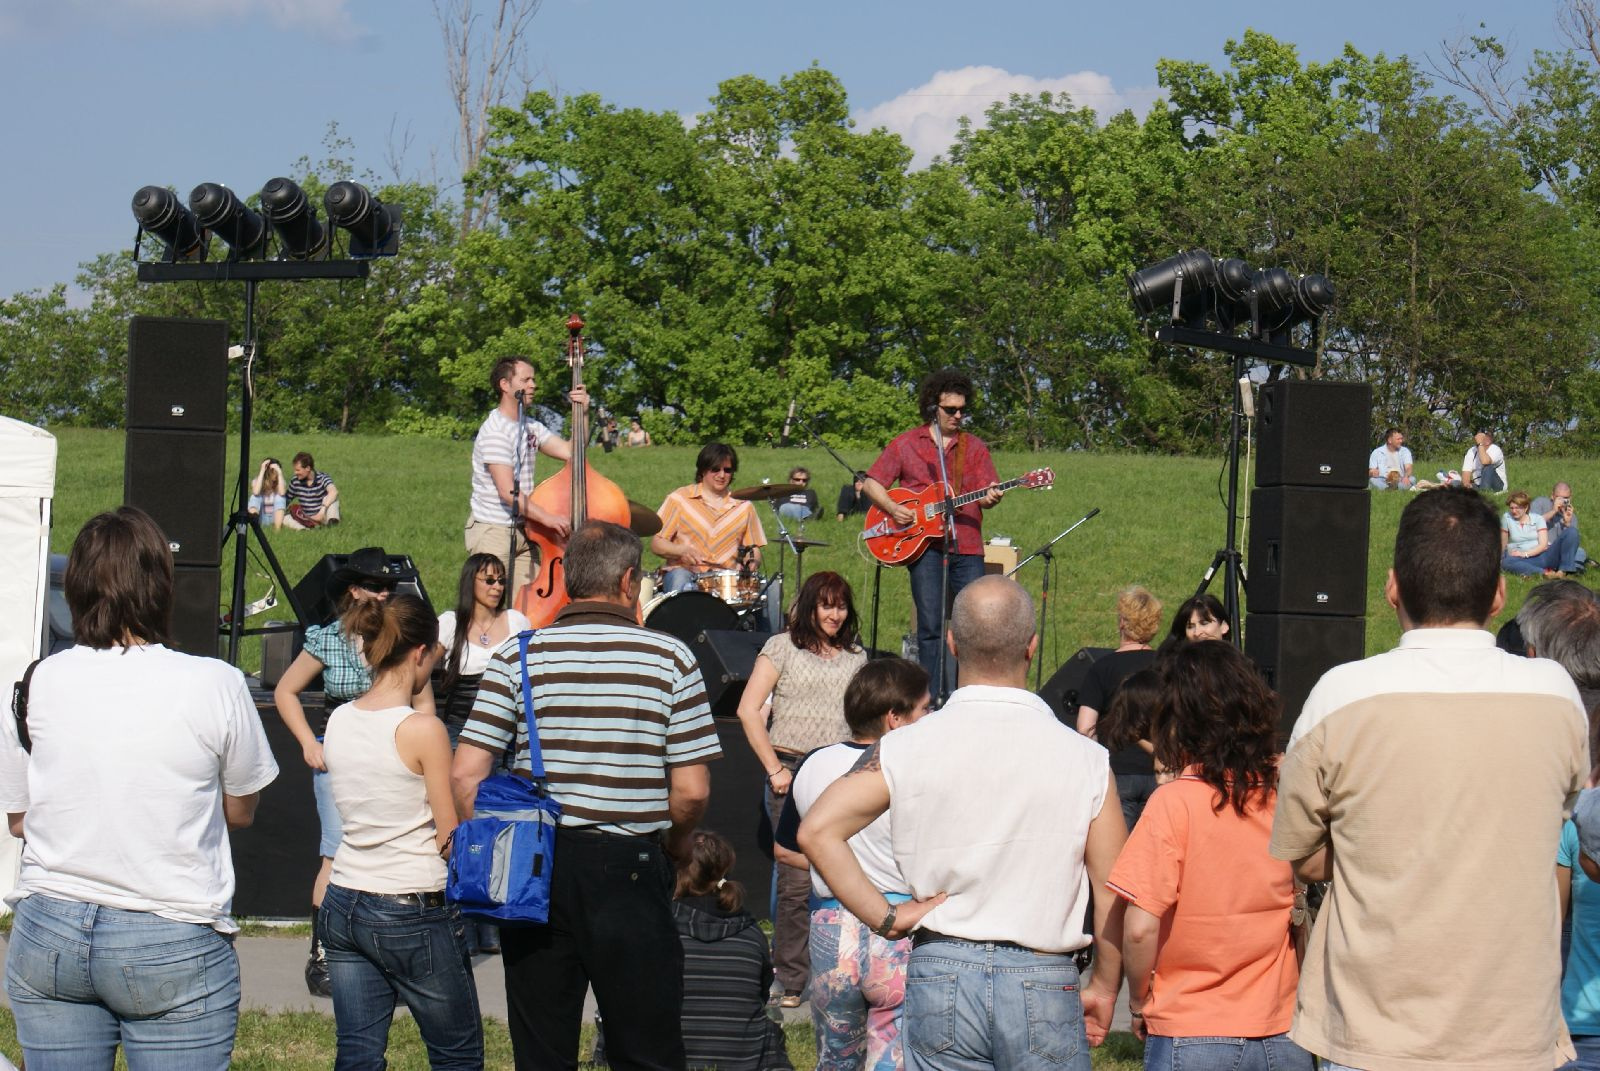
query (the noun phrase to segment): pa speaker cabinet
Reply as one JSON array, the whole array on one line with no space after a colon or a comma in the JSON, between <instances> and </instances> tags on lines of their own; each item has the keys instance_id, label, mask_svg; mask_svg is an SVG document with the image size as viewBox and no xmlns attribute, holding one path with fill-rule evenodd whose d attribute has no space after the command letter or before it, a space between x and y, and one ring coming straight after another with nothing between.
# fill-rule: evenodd
<instances>
[{"instance_id":1,"label":"pa speaker cabinet","mask_svg":"<svg viewBox=\"0 0 1600 1071\"><path fill-rule=\"evenodd\" d=\"M1076 728L1079 690L1091 666L1098 660L1111 652L1110 648L1086 647L1081 649L1065 661L1044 685L1038 694L1047 702L1059 720L1070 727Z\"/></svg>"},{"instance_id":2,"label":"pa speaker cabinet","mask_svg":"<svg viewBox=\"0 0 1600 1071\"><path fill-rule=\"evenodd\" d=\"M1367 384L1304 380L1279 380L1263 387L1258 404L1256 484L1261 487L1285 485L1363 489L1367 488L1367 460L1371 451L1371 390Z\"/></svg>"},{"instance_id":3,"label":"pa speaker cabinet","mask_svg":"<svg viewBox=\"0 0 1600 1071\"><path fill-rule=\"evenodd\" d=\"M134 316L130 321L127 393L127 427L222 431L226 430L228 332L225 321Z\"/></svg>"},{"instance_id":4,"label":"pa speaker cabinet","mask_svg":"<svg viewBox=\"0 0 1600 1071\"><path fill-rule=\"evenodd\" d=\"M220 565L223 527L224 437L221 431L182 431L130 428L126 431L124 501L149 513L167 537L176 565Z\"/></svg>"},{"instance_id":5,"label":"pa speaker cabinet","mask_svg":"<svg viewBox=\"0 0 1600 1071\"><path fill-rule=\"evenodd\" d=\"M348 561L349 554L327 554L294 586L294 594L308 625L327 625L337 617L339 612L337 601L330 592L334 573ZM418 578L403 580L397 586L396 591L416 595L431 606L414 563L408 555L392 555L387 556L390 568L403 573L414 574Z\"/></svg>"},{"instance_id":6,"label":"pa speaker cabinet","mask_svg":"<svg viewBox=\"0 0 1600 1071\"><path fill-rule=\"evenodd\" d=\"M1365 651L1364 617L1344 617L1249 613L1245 622L1245 652L1257 665L1269 686L1279 694L1284 706L1281 733L1287 739L1311 689L1325 672L1335 666L1361 659Z\"/></svg>"},{"instance_id":7,"label":"pa speaker cabinet","mask_svg":"<svg viewBox=\"0 0 1600 1071\"><path fill-rule=\"evenodd\" d=\"M739 630L707 629L693 638L691 646L701 670L706 689L708 702L715 716L732 717L737 715L737 707L758 655L772 634Z\"/></svg>"},{"instance_id":8,"label":"pa speaker cabinet","mask_svg":"<svg viewBox=\"0 0 1600 1071\"><path fill-rule=\"evenodd\" d=\"M1365 615L1370 502L1367 491L1327 488L1271 487L1252 491L1248 557L1248 610L1254 613L1296 613L1359 616Z\"/></svg>"},{"instance_id":9,"label":"pa speaker cabinet","mask_svg":"<svg viewBox=\"0 0 1600 1071\"><path fill-rule=\"evenodd\" d=\"M221 567L214 565L180 565L175 570L175 589L171 633L172 647L189 654L215 658L219 655Z\"/></svg>"}]
</instances>

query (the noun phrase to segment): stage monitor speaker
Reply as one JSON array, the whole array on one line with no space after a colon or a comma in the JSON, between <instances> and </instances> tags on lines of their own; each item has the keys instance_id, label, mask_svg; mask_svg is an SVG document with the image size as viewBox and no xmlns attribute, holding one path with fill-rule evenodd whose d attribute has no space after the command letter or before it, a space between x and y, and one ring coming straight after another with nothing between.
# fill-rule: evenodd
<instances>
[{"instance_id":1,"label":"stage monitor speaker","mask_svg":"<svg viewBox=\"0 0 1600 1071\"><path fill-rule=\"evenodd\" d=\"M1255 489L1251 496L1251 517L1247 560L1248 610L1252 613L1295 613L1361 616L1366 612L1369 517L1370 504L1368 492L1333 488L1272 487Z\"/></svg>"},{"instance_id":2,"label":"stage monitor speaker","mask_svg":"<svg viewBox=\"0 0 1600 1071\"><path fill-rule=\"evenodd\" d=\"M306 617L308 625L326 625L335 619L339 612L337 602L330 592L334 572L348 561L349 554L327 554L294 586L294 595ZM431 606L413 560L409 556L392 554L387 556L390 568L413 575L416 579L407 579L398 584L397 591L416 595Z\"/></svg>"},{"instance_id":3,"label":"stage monitor speaker","mask_svg":"<svg viewBox=\"0 0 1600 1071\"><path fill-rule=\"evenodd\" d=\"M304 632L296 626L290 627L295 623L269 619L266 623L267 627L281 626L283 631L268 632L262 635L260 683L265 688L275 688L304 645Z\"/></svg>"},{"instance_id":4,"label":"stage monitor speaker","mask_svg":"<svg viewBox=\"0 0 1600 1071\"><path fill-rule=\"evenodd\" d=\"M157 430L130 427L125 435L124 502L148 512L168 538L176 565L214 566L220 565L224 498L225 440L222 431Z\"/></svg>"},{"instance_id":5,"label":"stage monitor speaker","mask_svg":"<svg viewBox=\"0 0 1600 1071\"><path fill-rule=\"evenodd\" d=\"M129 337L126 427L223 432L226 428L228 330L225 321L133 316L130 322Z\"/></svg>"},{"instance_id":6,"label":"stage monitor speaker","mask_svg":"<svg viewBox=\"0 0 1600 1071\"><path fill-rule=\"evenodd\" d=\"M180 565L175 570L175 585L170 646L186 653L214 658L219 656L221 573L219 565Z\"/></svg>"},{"instance_id":7,"label":"stage monitor speaker","mask_svg":"<svg viewBox=\"0 0 1600 1071\"><path fill-rule=\"evenodd\" d=\"M690 642L704 679L708 702L714 715L720 717L734 717L757 656L772 634L763 632L708 629L697 634Z\"/></svg>"},{"instance_id":8,"label":"stage monitor speaker","mask_svg":"<svg viewBox=\"0 0 1600 1071\"><path fill-rule=\"evenodd\" d=\"M1284 705L1281 735L1286 739L1299 715L1307 695L1323 674L1332 667L1363 658L1365 651L1364 616L1344 617L1249 613L1245 623L1245 652L1258 666L1270 687L1277 691Z\"/></svg>"},{"instance_id":9,"label":"stage monitor speaker","mask_svg":"<svg viewBox=\"0 0 1600 1071\"><path fill-rule=\"evenodd\" d=\"M1060 721L1072 728L1076 728L1078 701L1078 691L1093 663L1112 652L1112 648L1084 647L1066 660L1048 680L1038 694L1048 703Z\"/></svg>"},{"instance_id":10,"label":"stage monitor speaker","mask_svg":"<svg viewBox=\"0 0 1600 1071\"><path fill-rule=\"evenodd\" d=\"M1257 407L1258 442L1255 483L1261 487L1285 485L1361 489L1367 488L1367 460L1371 451L1371 390L1367 384L1304 380L1279 380L1263 387Z\"/></svg>"}]
</instances>

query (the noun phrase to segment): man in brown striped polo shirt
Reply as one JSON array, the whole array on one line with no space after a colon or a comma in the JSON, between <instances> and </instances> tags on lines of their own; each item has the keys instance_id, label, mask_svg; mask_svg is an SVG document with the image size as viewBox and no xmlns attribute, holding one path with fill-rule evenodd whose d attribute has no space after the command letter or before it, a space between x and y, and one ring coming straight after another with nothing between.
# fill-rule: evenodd
<instances>
[{"instance_id":1,"label":"man in brown striped polo shirt","mask_svg":"<svg viewBox=\"0 0 1600 1071\"><path fill-rule=\"evenodd\" d=\"M1301 880L1332 882L1314 930L1300 980L1292 1039L1336 1068L1389 1071L1444 1067L1547 1071L1573 1055L1559 1006L1560 924L1554 865L1564 816L1588 773L1586 718L1576 687L1559 663L1501 652L1485 626L1504 604L1505 582L1499 571L1500 534L1495 511L1474 490L1440 489L1417 495L1402 515L1385 591L1404 631L1397 649L1328 671L1307 698L1282 763L1271 849L1273 856L1293 862Z\"/></svg>"}]
</instances>

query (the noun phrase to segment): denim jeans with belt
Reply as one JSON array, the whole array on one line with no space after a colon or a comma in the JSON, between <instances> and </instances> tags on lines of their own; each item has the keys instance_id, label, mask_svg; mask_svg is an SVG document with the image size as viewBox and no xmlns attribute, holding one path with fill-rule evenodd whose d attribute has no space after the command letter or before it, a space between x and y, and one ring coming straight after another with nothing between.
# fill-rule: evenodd
<instances>
[{"instance_id":1,"label":"denim jeans with belt","mask_svg":"<svg viewBox=\"0 0 1600 1071\"><path fill-rule=\"evenodd\" d=\"M127 911L35 894L18 901L6 961L6 989L16 1021L18 1038L29 1071L110 1071L120 1042L130 1071L212 1071L230 1066L240 1003L240 969L231 938L203 925L174 921L146 912Z\"/></svg>"},{"instance_id":2,"label":"denim jeans with belt","mask_svg":"<svg viewBox=\"0 0 1600 1071\"><path fill-rule=\"evenodd\" d=\"M332 986L337 1038L336 1071L384 1068L388 1034L398 998L405 1001L417 1025L434 1071L452 1068L471 1069L483 1066L483 1041L479 1006L461 918L454 905L425 903L420 895L412 895L409 905L398 898L329 885L315 926L325 949Z\"/></svg>"},{"instance_id":3,"label":"denim jeans with belt","mask_svg":"<svg viewBox=\"0 0 1600 1071\"><path fill-rule=\"evenodd\" d=\"M941 939L916 946L911 954L907 975L903 1034L905 1065L910 1071L975 1071L994 1067L1020 1071L1089 1071L1091 1064L1079 989L1079 973L1073 955L1038 953L1003 944Z\"/></svg>"},{"instance_id":4,"label":"denim jeans with belt","mask_svg":"<svg viewBox=\"0 0 1600 1071\"><path fill-rule=\"evenodd\" d=\"M936 543L929 546L908 568L911 592L917 615L918 661L929 674L935 696L941 695L937 680L939 653L943 646L944 612L940 597L944 584L943 552L940 545ZM983 575L984 561L982 554L957 554L951 556L948 583L948 598L951 604L963 588ZM944 658L946 684L954 687L956 659L945 650Z\"/></svg>"},{"instance_id":5,"label":"denim jeans with belt","mask_svg":"<svg viewBox=\"0 0 1600 1071\"><path fill-rule=\"evenodd\" d=\"M1302 1049L1285 1034L1253 1038L1219 1036L1170 1037L1151 1035L1146 1040L1144 1058L1146 1071L1251 1071L1313 1071L1315 1061L1311 1054Z\"/></svg>"}]
</instances>

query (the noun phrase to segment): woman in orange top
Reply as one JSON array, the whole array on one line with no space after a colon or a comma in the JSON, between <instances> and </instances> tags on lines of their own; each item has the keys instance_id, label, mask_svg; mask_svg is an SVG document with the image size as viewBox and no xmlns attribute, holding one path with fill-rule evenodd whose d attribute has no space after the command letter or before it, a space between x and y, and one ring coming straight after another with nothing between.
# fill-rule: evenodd
<instances>
[{"instance_id":1,"label":"woman in orange top","mask_svg":"<svg viewBox=\"0 0 1600 1071\"><path fill-rule=\"evenodd\" d=\"M1161 700L1152 725L1156 760L1182 775L1155 791L1112 870L1107 886L1127 902L1123 949L1135 1032L1146 1041L1146 1069L1226 1067L1246 1071L1311 1071L1314 1059L1286 1036L1293 1018L1298 971L1291 930L1293 880L1290 865L1268 855L1279 758L1275 738L1282 705L1246 658L1229 643L1197 643L1177 649L1161 666Z\"/></svg>"}]
</instances>

